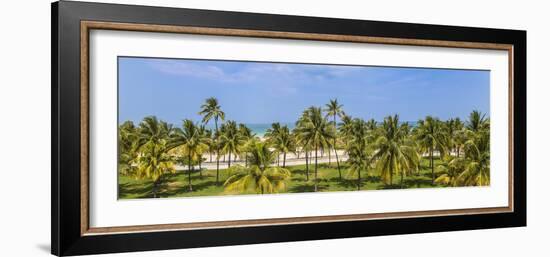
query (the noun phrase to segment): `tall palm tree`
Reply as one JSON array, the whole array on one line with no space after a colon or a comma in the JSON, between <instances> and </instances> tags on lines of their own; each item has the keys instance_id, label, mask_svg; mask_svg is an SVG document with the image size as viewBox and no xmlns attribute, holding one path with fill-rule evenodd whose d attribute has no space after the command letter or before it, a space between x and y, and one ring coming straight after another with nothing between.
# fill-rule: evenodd
<instances>
[{"instance_id":1,"label":"tall palm tree","mask_svg":"<svg viewBox=\"0 0 550 257\"><path fill-rule=\"evenodd\" d=\"M245 167L249 166L248 165L248 161L247 156L250 148L248 147L250 142L250 141L254 140L256 135L253 133L251 129L246 126L247 125L240 123L242 124L239 124L238 132L242 137L245 142L242 152L243 156L243 158L245 161Z\"/></svg>"},{"instance_id":2,"label":"tall palm tree","mask_svg":"<svg viewBox=\"0 0 550 257\"><path fill-rule=\"evenodd\" d=\"M275 137L271 139L271 144L277 152L279 156L279 153L283 153L283 163L282 168L286 167L286 159L287 153L291 152L295 152L296 147L295 146L295 140L286 125L280 127L278 132Z\"/></svg>"},{"instance_id":3,"label":"tall palm tree","mask_svg":"<svg viewBox=\"0 0 550 257\"><path fill-rule=\"evenodd\" d=\"M188 183L189 191L193 191L192 186L191 175L194 170L194 163L199 161L202 157L202 153L208 149L208 139L205 138L201 132L200 126L194 123L191 120L187 119L183 121L182 129L177 128L175 135L173 139L174 151L184 157L183 157L181 162L188 164Z\"/></svg>"},{"instance_id":4,"label":"tall palm tree","mask_svg":"<svg viewBox=\"0 0 550 257\"><path fill-rule=\"evenodd\" d=\"M275 143L275 141L281 132L281 126L279 122L274 122L276 123L272 123L271 128L269 128L267 129L265 134L264 135L270 145L276 144ZM279 166L280 153L282 152L277 151L277 166Z\"/></svg>"},{"instance_id":5,"label":"tall palm tree","mask_svg":"<svg viewBox=\"0 0 550 257\"><path fill-rule=\"evenodd\" d=\"M306 168L305 173L306 177L306 181L309 181L309 162L310 158L309 154L312 148L310 142L300 134L300 129L302 128L303 120L303 115L296 123L296 125L292 132L297 148L299 145L301 152L302 150L305 154L305 160Z\"/></svg>"},{"instance_id":6,"label":"tall palm tree","mask_svg":"<svg viewBox=\"0 0 550 257\"><path fill-rule=\"evenodd\" d=\"M139 179L147 178L153 180L153 198L156 198L163 180L165 174L175 173L174 163L171 157L168 153L167 141L165 139L161 139L157 142L149 141L143 145L142 144L141 151L136 162L137 166L135 170L134 176Z\"/></svg>"},{"instance_id":7,"label":"tall palm tree","mask_svg":"<svg viewBox=\"0 0 550 257\"><path fill-rule=\"evenodd\" d=\"M206 149L202 148L200 153L198 161L199 169L199 173L201 178L203 177L202 172L202 167L201 165L203 161L203 157L202 156L203 152L210 152L210 154L211 154L210 150L212 145L212 134L210 130L206 128L204 124L200 124L202 125L198 125L200 140L202 142L206 145Z\"/></svg>"},{"instance_id":8,"label":"tall palm tree","mask_svg":"<svg viewBox=\"0 0 550 257\"><path fill-rule=\"evenodd\" d=\"M472 132L476 133L489 128L489 123L487 118L486 120L486 115L477 110L475 110L470 113L468 121L466 124L466 129Z\"/></svg>"},{"instance_id":9,"label":"tall palm tree","mask_svg":"<svg viewBox=\"0 0 550 257\"><path fill-rule=\"evenodd\" d=\"M346 144L350 139L353 135L354 129L353 119L354 120L351 116L347 115L344 114L341 119L338 130L341 137Z\"/></svg>"},{"instance_id":10,"label":"tall palm tree","mask_svg":"<svg viewBox=\"0 0 550 257\"><path fill-rule=\"evenodd\" d=\"M482 114L478 111L473 111L470 115L466 126L467 140L464 144L464 157L467 163L465 170L458 177L459 182L463 185L471 185L484 186L490 184L490 124L489 119L485 119L485 114Z\"/></svg>"},{"instance_id":11,"label":"tall palm tree","mask_svg":"<svg viewBox=\"0 0 550 257\"><path fill-rule=\"evenodd\" d=\"M275 155L269 148L268 144L264 142L256 141L251 147L249 158L250 167L245 167L238 165L231 168L230 171L233 175L228 178L224 184L226 192L249 192L251 191L259 194L280 192L286 188L286 183L291 176L291 173L288 169L279 167L271 167L271 165L275 159Z\"/></svg>"},{"instance_id":12,"label":"tall palm tree","mask_svg":"<svg viewBox=\"0 0 550 257\"><path fill-rule=\"evenodd\" d=\"M340 117L344 114L343 109L343 105L339 104L336 98L332 100L331 99L327 105L326 103L326 107L325 111L327 112L327 116L331 116L332 118L332 124L334 127L334 131L336 131L337 127L336 116ZM339 162L337 148L337 136L335 136L333 140L333 148L335 153L338 171L339 173L339 178L341 181L342 177ZM331 161L330 149L329 150L329 166Z\"/></svg>"},{"instance_id":13,"label":"tall palm tree","mask_svg":"<svg viewBox=\"0 0 550 257\"><path fill-rule=\"evenodd\" d=\"M463 185L476 186L486 186L490 184L490 141L489 130L480 131L478 136L468 140L465 144L464 151L465 152L466 166L463 172L458 177L459 183Z\"/></svg>"},{"instance_id":14,"label":"tall palm tree","mask_svg":"<svg viewBox=\"0 0 550 257\"><path fill-rule=\"evenodd\" d=\"M228 168L232 167L231 166L231 162L232 154L236 156L240 154L243 146L247 140L239 132L237 125L235 121L227 121L224 125L224 131L220 138L220 142L223 153L228 153Z\"/></svg>"},{"instance_id":15,"label":"tall palm tree","mask_svg":"<svg viewBox=\"0 0 550 257\"><path fill-rule=\"evenodd\" d=\"M456 157L459 157L460 153L461 142L464 125L460 119L461 118L452 118L444 122L444 128L446 131L448 139L448 146L449 152L454 152Z\"/></svg>"},{"instance_id":16,"label":"tall palm tree","mask_svg":"<svg viewBox=\"0 0 550 257\"><path fill-rule=\"evenodd\" d=\"M119 172L123 174L130 174L135 167L136 166L132 165L138 154L137 147L137 142L139 135L137 129L132 121L127 121L119 126Z\"/></svg>"},{"instance_id":17,"label":"tall palm tree","mask_svg":"<svg viewBox=\"0 0 550 257\"><path fill-rule=\"evenodd\" d=\"M367 124L361 119L353 119L353 134L349 138L348 142L346 146L346 150L349 156L347 162L350 166L348 176L353 176L357 173L357 189L361 191L361 172L366 172L370 166L372 159L372 149L369 145L370 138L368 132Z\"/></svg>"},{"instance_id":18,"label":"tall palm tree","mask_svg":"<svg viewBox=\"0 0 550 257\"><path fill-rule=\"evenodd\" d=\"M414 142L405 136L406 126L399 125L399 119L398 115L394 115L385 118L379 130L375 144L377 151L373 157L376 161L376 167L385 183L393 184L393 174L397 172L401 178L400 182L402 188L403 186L403 177L410 174L417 169L420 161L420 157L415 146Z\"/></svg>"},{"instance_id":19,"label":"tall palm tree","mask_svg":"<svg viewBox=\"0 0 550 257\"><path fill-rule=\"evenodd\" d=\"M448 138L442 125L442 123L439 119L428 116L424 120L420 120L417 127L416 134L416 139L425 152L428 152L430 160L430 166L432 173L432 184L435 184L434 151L438 151L440 159L444 157L446 153L448 144Z\"/></svg>"},{"instance_id":20,"label":"tall palm tree","mask_svg":"<svg viewBox=\"0 0 550 257\"><path fill-rule=\"evenodd\" d=\"M322 149L326 149L334 138L335 134L334 127L329 125L322 115L321 108L312 106L305 111L304 112L300 121L298 130L301 138L312 145L315 152L314 181L314 191L318 191L318 152Z\"/></svg>"},{"instance_id":21,"label":"tall palm tree","mask_svg":"<svg viewBox=\"0 0 550 257\"><path fill-rule=\"evenodd\" d=\"M211 120L214 119L215 124L215 128L214 139L212 143L216 148L216 183L219 183L219 157L220 159L219 150L219 139L218 122L219 120L224 121L225 119L225 114L222 110L219 104L217 99L213 97L206 99L205 103L201 106L201 110L198 114L203 116L202 122L206 124Z\"/></svg>"},{"instance_id":22,"label":"tall palm tree","mask_svg":"<svg viewBox=\"0 0 550 257\"><path fill-rule=\"evenodd\" d=\"M208 140L208 148L207 152L209 153L209 162L212 162L212 156L215 151L215 146L213 137L214 137L213 131L211 129L207 129L205 125L201 125L202 128L204 128L204 138L205 136Z\"/></svg>"}]
</instances>

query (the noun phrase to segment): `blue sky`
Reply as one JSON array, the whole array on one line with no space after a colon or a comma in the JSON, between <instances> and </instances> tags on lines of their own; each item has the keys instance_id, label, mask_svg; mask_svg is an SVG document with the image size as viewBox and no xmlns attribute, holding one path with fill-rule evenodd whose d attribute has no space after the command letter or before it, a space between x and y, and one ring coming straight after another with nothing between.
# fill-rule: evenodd
<instances>
[{"instance_id":1,"label":"blue sky","mask_svg":"<svg viewBox=\"0 0 550 257\"><path fill-rule=\"evenodd\" d=\"M354 117L381 120L386 116L392 114L399 114L402 121L415 121L428 115L446 119L453 117L466 118L471 111L476 109L488 114L490 97L489 86L489 71L351 66L273 63L145 58L119 57L119 122L131 120L137 123L145 116L155 115L161 119L177 125L185 118L200 122L200 106L207 97L217 97L227 118L242 123L294 122L305 108L312 106L324 106L330 99L337 98L346 113Z\"/></svg>"}]
</instances>

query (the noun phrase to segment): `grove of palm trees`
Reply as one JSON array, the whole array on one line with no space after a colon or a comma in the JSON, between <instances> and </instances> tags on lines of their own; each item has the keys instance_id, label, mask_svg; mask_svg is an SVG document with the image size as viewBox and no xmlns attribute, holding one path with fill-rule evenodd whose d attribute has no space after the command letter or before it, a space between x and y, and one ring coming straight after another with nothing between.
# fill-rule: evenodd
<instances>
[{"instance_id":1,"label":"grove of palm trees","mask_svg":"<svg viewBox=\"0 0 550 257\"><path fill-rule=\"evenodd\" d=\"M144 117L138 125L128 120L119 125L119 199L200 196L344 191L479 186L488 186L490 182L490 120L483 113L473 110L465 120L454 118L444 121L430 115L416 122L401 121L398 115L390 115L379 121L372 119L366 121L346 114L345 104L331 98L325 106L313 106L306 108L296 120L293 127L275 121L263 135L257 135L245 124L239 124L226 114L217 99L212 97L205 100L196 112L203 117L199 123L186 118L179 124L170 124L153 116Z\"/></svg>"}]
</instances>

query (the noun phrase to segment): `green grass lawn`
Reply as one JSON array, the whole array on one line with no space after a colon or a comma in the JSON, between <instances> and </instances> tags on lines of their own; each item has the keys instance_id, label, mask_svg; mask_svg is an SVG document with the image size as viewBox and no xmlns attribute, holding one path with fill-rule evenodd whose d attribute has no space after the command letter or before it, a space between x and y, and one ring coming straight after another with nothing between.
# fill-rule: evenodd
<instances>
[{"instance_id":1,"label":"green grass lawn","mask_svg":"<svg viewBox=\"0 0 550 257\"><path fill-rule=\"evenodd\" d=\"M228 174L227 170L220 170L220 185L216 185L216 170L203 170L202 178L197 170L192 175L192 183L193 191L189 192L188 187L188 182L187 171L180 171L176 174L167 175L159 193L159 197L215 196L218 195L228 195L224 192L223 183L227 178ZM342 175L343 179L340 182L336 162L329 166L327 163L318 165L318 191L322 192L337 191L357 191L357 182L356 175L353 177L348 177L348 166L344 163L341 164ZM153 197L152 192L152 182L149 180L137 180L131 177L119 175L119 198L124 199L147 198ZM291 171L292 175L287 184L287 190L281 193L289 193L314 192L313 171L314 167L310 164L310 172L309 181L306 182L305 165L299 165L286 167ZM422 167L418 175L409 176L404 178L403 188L418 188L441 187L441 185L431 186L431 172L428 159L423 159L421 163ZM381 180L379 176L374 170L370 170L367 177L367 172L362 172L361 190L394 189L400 189L400 178L397 174L393 176L393 186L385 185ZM441 161L435 159L435 166L439 165Z\"/></svg>"}]
</instances>

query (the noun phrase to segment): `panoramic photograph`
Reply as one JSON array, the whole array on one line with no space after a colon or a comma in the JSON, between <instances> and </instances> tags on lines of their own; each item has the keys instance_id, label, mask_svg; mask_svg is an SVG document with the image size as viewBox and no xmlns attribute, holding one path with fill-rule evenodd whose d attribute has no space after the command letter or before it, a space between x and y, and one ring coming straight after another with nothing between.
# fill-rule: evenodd
<instances>
[{"instance_id":1,"label":"panoramic photograph","mask_svg":"<svg viewBox=\"0 0 550 257\"><path fill-rule=\"evenodd\" d=\"M440 190L451 187L490 186L490 71L473 70L261 62L127 57L118 57L118 199L129 199L213 196L280 194L429 188Z\"/></svg>"}]
</instances>

